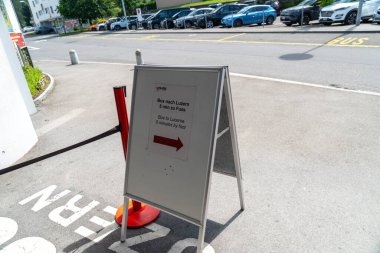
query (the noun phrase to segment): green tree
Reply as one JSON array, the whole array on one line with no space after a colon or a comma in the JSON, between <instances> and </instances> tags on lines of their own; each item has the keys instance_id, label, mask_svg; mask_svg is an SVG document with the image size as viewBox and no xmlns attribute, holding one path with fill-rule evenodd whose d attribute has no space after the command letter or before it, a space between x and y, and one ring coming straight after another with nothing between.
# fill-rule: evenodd
<instances>
[{"instance_id":1,"label":"green tree","mask_svg":"<svg viewBox=\"0 0 380 253\"><path fill-rule=\"evenodd\" d=\"M124 1L127 15L134 15L136 12L136 7L137 1L135 0L119 0L121 6L121 1Z\"/></svg>"},{"instance_id":2,"label":"green tree","mask_svg":"<svg viewBox=\"0 0 380 253\"><path fill-rule=\"evenodd\" d=\"M67 18L71 18L78 19L81 24L88 20L91 24L94 19L111 16L115 14L115 5L113 0L59 0L58 10L63 17Z\"/></svg>"},{"instance_id":3,"label":"green tree","mask_svg":"<svg viewBox=\"0 0 380 253\"><path fill-rule=\"evenodd\" d=\"M12 0L12 3L17 17L21 27L26 27L24 26L30 25L31 17L32 16L28 5L27 0L19 1L21 0Z\"/></svg>"}]
</instances>

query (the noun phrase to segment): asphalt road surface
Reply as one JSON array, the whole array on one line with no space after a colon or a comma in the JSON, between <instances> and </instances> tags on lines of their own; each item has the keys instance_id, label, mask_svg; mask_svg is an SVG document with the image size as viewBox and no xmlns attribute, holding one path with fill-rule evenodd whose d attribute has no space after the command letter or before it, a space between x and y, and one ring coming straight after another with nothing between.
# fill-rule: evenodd
<instances>
[{"instance_id":1,"label":"asphalt road surface","mask_svg":"<svg viewBox=\"0 0 380 253\"><path fill-rule=\"evenodd\" d=\"M47 38L42 36L27 39L32 55L35 60L69 60L68 51L74 48L78 53L80 60L86 61L135 63L134 53L135 49L141 49L145 63L152 64L191 65L228 65L232 72L274 78L311 83L356 90L380 91L380 87L377 75L380 71L379 57L380 47L380 34L283 34L279 33L271 34L248 34L244 33L236 34L205 34L199 33L177 34L140 34L85 33L72 36Z\"/></svg>"},{"instance_id":2,"label":"asphalt road surface","mask_svg":"<svg viewBox=\"0 0 380 253\"><path fill-rule=\"evenodd\" d=\"M244 187L245 210L241 212L235 178L213 173L207 219L204 253L289 253L320 252L367 253L380 252L380 175L379 171L380 163L380 97L377 79L379 68L377 62L379 46L378 34L343 35L325 34L260 34L146 34L142 35L85 33L66 37L41 36L29 38L27 42L37 66L54 77L57 83L51 94L38 107L38 112L31 117L40 141L22 160L27 160L70 145L101 133L118 124L112 87L116 85L127 85L129 103L136 47L142 50L145 63L160 64L196 64L229 65L231 69L231 82ZM115 210L122 203L125 163L119 133L96 142L1 176L0 181L0 253L72 253L76 252L95 253L194 253L198 231L196 226L163 212L154 223L139 229L128 230L126 243L120 244L120 227L114 223ZM77 49L82 64L72 66L69 62L68 50ZM367 90L371 92L352 91L343 88ZM300 82L323 84L315 86ZM326 87L332 84L342 88Z\"/></svg>"}]
</instances>

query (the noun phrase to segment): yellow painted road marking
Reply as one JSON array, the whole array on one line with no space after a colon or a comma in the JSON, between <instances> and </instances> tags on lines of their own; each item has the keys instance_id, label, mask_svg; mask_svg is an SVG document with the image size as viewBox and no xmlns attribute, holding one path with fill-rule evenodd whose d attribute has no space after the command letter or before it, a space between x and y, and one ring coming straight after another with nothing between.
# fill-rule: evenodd
<instances>
[{"instance_id":1,"label":"yellow painted road marking","mask_svg":"<svg viewBox=\"0 0 380 253\"><path fill-rule=\"evenodd\" d=\"M103 40L111 39L130 40L161 41L184 42L198 42L221 43L251 44L274 45L283 45L306 46L319 46L348 47L371 48L380 48L380 44L378 45L364 44L360 44L359 38L357 41L352 41L351 44L339 43L330 43L335 40L325 43L320 43L298 42L292 42L270 41L264 41L242 40L226 40L234 37L229 37L221 39L196 39L186 38L182 39L170 38L159 38L159 35L152 35L143 37L135 38L125 38L115 37L111 38L107 37L100 37L96 39L105 39ZM364 40L363 42L369 38L363 38ZM240 36L244 34L238 34Z\"/></svg>"},{"instance_id":2,"label":"yellow painted road marking","mask_svg":"<svg viewBox=\"0 0 380 253\"><path fill-rule=\"evenodd\" d=\"M148 35L150 36L146 36L141 39L150 39L148 40L154 39L160 37L159 35Z\"/></svg>"},{"instance_id":3,"label":"yellow painted road marking","mask_svg":"<svg viewBox=\"0 0 380 253\"><path fill-rule=\"evenodd\" d=\"M332 45L337 45L335 44L342 45L350 45L348 44L355 45L361 45L367 41L370 39L365 37L365 38L347 37L338 37L328 42L327 44Z\"/></svg>"},{"instance_id":4,"label":"yellow painted road marking","mask_svg":"<svg viewBox=\"0 0 380 253\"><path fill-rule=\"evenodd\" d=\"M228 40L232 38L238 37L246 34L244 33L240 33L242 34L238 34L231 36L226 37L218 40L219 41L223 41Z\"/></svg>"}]
</instances>

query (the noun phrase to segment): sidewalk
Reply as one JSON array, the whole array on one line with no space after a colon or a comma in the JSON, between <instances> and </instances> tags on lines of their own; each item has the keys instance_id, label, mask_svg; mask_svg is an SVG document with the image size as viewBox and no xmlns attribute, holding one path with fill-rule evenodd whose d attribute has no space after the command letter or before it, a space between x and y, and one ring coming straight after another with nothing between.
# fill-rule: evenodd
<instances>
[{"instance_id":1,"label":"sidewalk","mask_svg":"<svg viewBox=\"0 0 380 253\"><path fill-rule=\"evenodd\" d=\"M327 89L241 77L231 75L231 81L245 193L246 210L240 214L236 182L233 178L214 173L209 208L206 240L218 253L291 252L378 252L380 233L380 155L380 97L341 90ZM50 95L38 108L38 113L32 117L40 141L24 159L35 157L93 136L117 125L117 115L114 102L112 86L126 84L130 98L133 76L132 65L83 64L72 66L62 62L37 62L38 66L56 79L56 87ZM116 134L100 141L12 173L12 177L4 177L4 181L17 180L16 185L26 185L25 191L31 192L32 188L40 189L52 183L105 202L116 207L122 202L124 166L120 136ZM185 238L197 238L196 227L163 213L156 222L172 231L164 238L148 241L133 249L139 252L166 252L176 242ZM39 220L42 235L50 234L58 252L65 252L81 245L81 241L69 236L65 231L70 228L59 227L67 236L60 236L52 222ZM78 252L101 252L118 239L119 231L105 241L83 248ZM131 231L134 235L147 233L147 228ZM11 192L8 198L15 199ZM28 221L32 227L33 221Z\"/></svg>"}]
</instances>

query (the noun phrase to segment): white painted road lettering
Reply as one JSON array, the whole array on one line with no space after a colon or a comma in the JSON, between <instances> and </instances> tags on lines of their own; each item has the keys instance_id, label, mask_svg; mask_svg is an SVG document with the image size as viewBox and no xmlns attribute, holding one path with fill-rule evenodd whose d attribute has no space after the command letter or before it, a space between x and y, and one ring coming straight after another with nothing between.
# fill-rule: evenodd
<instances>
[{"instance_id":1,"label":"white painted road lettering","mask_svg":"<svg viewBox=\"0 0 380 253\"><path fill-rule=\"evenodd\" d=\"M64 205L56 208L51 211L48 216L54 222L64 227L68 226L79 219L99 205L98 201L93 200L82 208L75 205L84 196L80 195L75 195ZM102 211L107 214L111 215L110 219L104 219L96 215L92 216L88 221L102 228L99 233L92 230L83 225L76 228L73 232L92 241L94 243L98 243L120 227L115 224L114 217L117 209L107 205ZM130 247L161 238L165 238L170 233L170 229L156 223L152 223L144 227L152 232L142 234L127 239L125 243L118 241L114 242L108 249L118 253L140 253L130 248ZM26 237L11 243L4 248L0 249L0 253L56 253L56 247L50 242L40 237ZM37 212L62 198L72 191L66 190L52 196L57 189L57 185L50 185L42 190L20 201L19 204L23 206L35 200L37 200L31 208L32 211ZM14 237L18 230L18 223L12 219L4 217L0 217L0 246ZM192 238L188 238L176 242L167 253L179 253L184 252L187 248L196 246L196 239ZM203 253L214 253L212 246L206 243ZM63 217L62 214L68 211L73 213L68 217Z\"/></svg>"},{"instance_id":2,"label":"white painted road lettering","mask_svg":"<svg viewBox=\"0 0 380 253\"><path fill-rule=\"evenodd\" d=\"M32 210L36 212L40 210L54 202L71 192L69 190L65 190L60 193L49 199L53 192L57 187L56 185L52 185L48 187L19 202L20 205L24 205L29 202L39 197L40 197L32 208Z\"/></svg>"},{"instance_id":3,"label":"white painted road lettering","mask_svg":"<svg viewBox=\"0 0 380 253\"><path fill-rule=\"evenodd\" d=\"M82 208L75 206L75 203L83 197L82 195L77 195L68 201L66 205L57 208L50 212L49 217L51 220L65 227L66 227L73 223L92 209L99 204L99 202L95 201L90 202L89 204ZM60 215L64 210L68 211L72 211L73 213L70 217L66 218L65 218Z\"/></svg>"},{"instance_id":4,"label":"white painted road lettering","mask_svg":"<svg viewBox=\"0 0 380 253\"><path fill-rule=\"evenodd\" d=\"M56 249L54 245L50 242L40 237L26 237L13 242L8 245L2 249L0 249L0 253L55 253ZM0 245L1 245L10 240L15 236L18 230L18 226L17 222L12 219L5 217L0 217Z\"/></svg>"}]
</instances>

